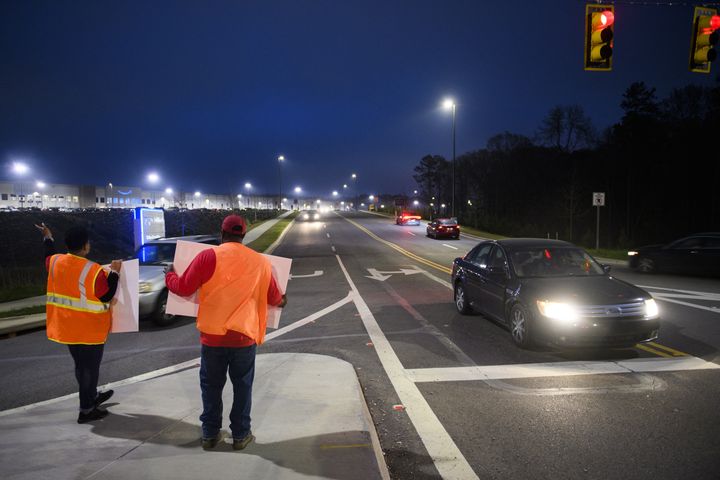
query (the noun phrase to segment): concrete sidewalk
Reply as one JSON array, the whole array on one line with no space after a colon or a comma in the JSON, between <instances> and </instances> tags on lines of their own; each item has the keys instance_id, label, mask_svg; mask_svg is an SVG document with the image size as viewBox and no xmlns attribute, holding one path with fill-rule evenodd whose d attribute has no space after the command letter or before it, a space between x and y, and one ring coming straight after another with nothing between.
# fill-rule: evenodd
<instances>
[{"instance_id":1,"label":"concrete sidewalk","mask_svg":"<svg viewBox=\"0 0 720 480\"><path fill-rule=\"evenodd\" d=\"M275 225L279 220L288 216L293 212L290 210L285 212L277 217L266 221L259 225L259 226L248 231L243 241L243 245L247 245L254 241L258 238L264 233Z\"/></svg>"},{"instance_id":2,"label":"concrete sidewalk","mask_svg":"<svg viewBox=\"0 0 720 480\"><path fill-rule=\"evenodd\" d=\"M212 451L203 451L200 445L201 432L198 418L201 408L197 363L191 362L175 372L115 387L115 395L106 406L111 413L106 419L83 425L76 424L78 395L41 405L0 412L0 462L3 479L75 479L80 478L109 479L147 478L152 479L209 479L218 478L280 479L388 479L387 470L355 371L349 363L329 356L282 353L257 355L252 415L255 441L242 451L232 451L231 438L227 438ZM232 388L227 384L224 393L224 426L228 424L228 415L232 400ZM225 427L225 437L231 437Z\"/></svg>"}]
</instances>

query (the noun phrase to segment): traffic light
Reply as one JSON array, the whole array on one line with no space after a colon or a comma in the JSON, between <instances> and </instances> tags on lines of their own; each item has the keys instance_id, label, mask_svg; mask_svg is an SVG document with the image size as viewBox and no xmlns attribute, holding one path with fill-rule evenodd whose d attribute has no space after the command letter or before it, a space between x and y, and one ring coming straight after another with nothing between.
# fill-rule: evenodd
<instances>
[{"instance_id":1,"label":"traffic light","mask_svg":"<svg viewBox=\"0 0 720 480\"><path fill-rule=\"evenodd\" d=\"M612 67L614 16L614 9L613 5L591 4L586 5L585 20L585 54L584 69L594 71L611 71Z\"/></svg>"},{"instance_id":2,"label":"traffic light","mask_svg":"<svg viewBox=\"0 0 720 480\"><path fill-rule=\"evenodd\" d=\"M709 73L711 64L715 59L717 54L714 46L717 45L720 26L720 16L717 15L717 9L696 6L694 12L689 64L690 71L701 73Z\"/></svg>"}]
</instances>

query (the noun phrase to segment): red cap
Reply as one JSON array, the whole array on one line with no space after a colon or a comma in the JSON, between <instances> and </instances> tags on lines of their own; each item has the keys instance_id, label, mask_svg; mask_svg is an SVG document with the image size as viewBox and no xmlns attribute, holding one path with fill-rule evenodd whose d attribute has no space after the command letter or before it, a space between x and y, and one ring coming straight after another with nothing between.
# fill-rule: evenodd
<instances>
[{"instance_id":1,"label":"red cap","mask_svg":"<svg viewBox=\"0 0 720 480\"><path fill-rule=\"evenodd\" d=\"M222 227L222 231L230 234L237 235L244 235L247 229L245 220L243 217L236 215L229 215L223 220Z\"/></svg>"}]
</instances>

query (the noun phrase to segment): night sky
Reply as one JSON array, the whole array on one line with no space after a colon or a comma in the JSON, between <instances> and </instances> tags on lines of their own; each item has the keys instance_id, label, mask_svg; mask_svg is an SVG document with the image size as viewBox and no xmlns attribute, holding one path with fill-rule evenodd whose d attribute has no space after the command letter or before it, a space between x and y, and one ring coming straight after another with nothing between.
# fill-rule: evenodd
<instances>
[{"instance_id":1,"label":"night sky","mask_svg":"<svg viewBox=\"0 0 720 480\"><path fill-rule=\"evenodd\" d=\"M623 2L616 5L614 70L610 73L582 71L584 2L574 0L525 2L493 1L344 1L265 0L259 1L50 1L6 0L0 3L0 158L4 164L21 157L33 167L32 178L48 182L140 185L150 170L157 170L163 178L162 187L218 193L239 191L248 180L260 191L278 192L277 155L286 155L283 176L284 191L300 184L310 194L325 195L349 182L351 172L357 172L362 192L407 192L413 187L412 168L427 153L451 156L451 116L438 107L448 94L457 100L457 154L484 147L488 137L506 130L531 136L548 110L555 105L581 104L600 130L619 119L621 94L632 81L643 80L664 96L671 88L691 83L711 85L720 71L714 64L712 76L687 72L692 6L642 6ZM0 177L11 178L7 164Z\"/></svg>"}]
</instances>

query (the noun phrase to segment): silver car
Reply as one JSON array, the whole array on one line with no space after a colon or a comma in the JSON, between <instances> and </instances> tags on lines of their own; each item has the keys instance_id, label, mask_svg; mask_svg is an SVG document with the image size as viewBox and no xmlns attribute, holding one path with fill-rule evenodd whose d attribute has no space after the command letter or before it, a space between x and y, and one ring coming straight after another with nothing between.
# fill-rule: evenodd
<instances>
[{"instance_id":1,"label":"silver car","mask_svg":"<svg viewBox=\"0 0 720 480\"><path fill-rule=\"evenodd\" d=\"M165 268L174 261L177 240L181 240L216 245L220 244L220 237L208 235L187 236L157 239L143 245L136 253L140 265L139 278L139 311L140 317L150 317L157 325L165 326L175 322L175 315L166 314L165 310L168 296L168 292L165 282Z\"/></svg>"}]
</instances>

